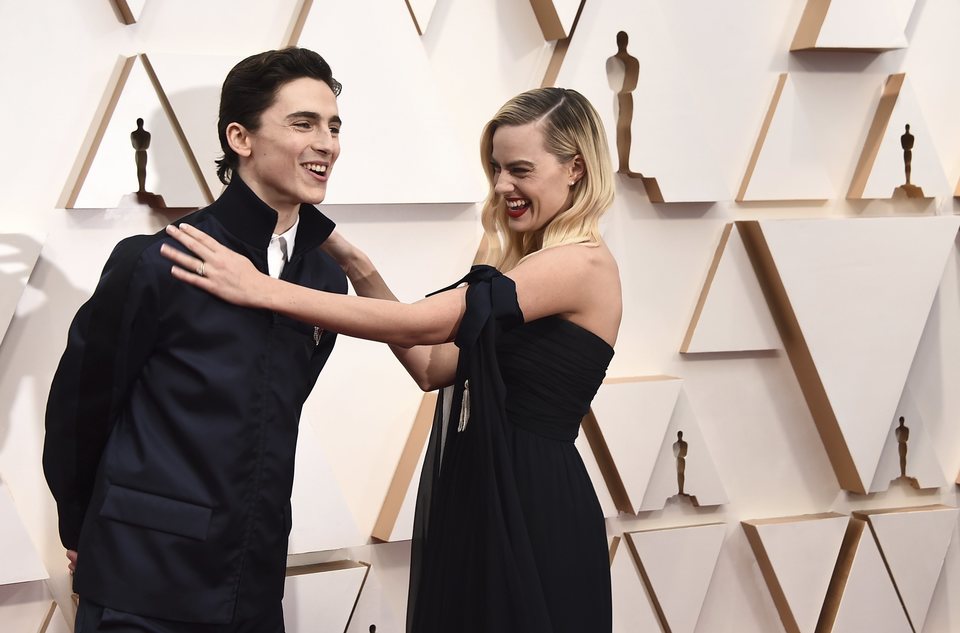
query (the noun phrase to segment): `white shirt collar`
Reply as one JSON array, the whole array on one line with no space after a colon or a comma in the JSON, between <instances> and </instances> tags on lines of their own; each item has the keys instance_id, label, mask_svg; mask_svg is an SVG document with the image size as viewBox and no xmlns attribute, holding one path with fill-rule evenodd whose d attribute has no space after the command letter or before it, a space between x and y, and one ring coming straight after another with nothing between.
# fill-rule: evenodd
<instances>
[{"instance_id":1,"label":"white shirt collar","mask_svg":"<svg viewBox=\"0 0 960 633\"><path fill-rule=\"evenodd\" d=\"M275 242L278 237L284 237L287 244L287 252L288 258L292 256L293 251L300 218L299 215L294 223L288 230L281 234L273 234L271 238L271 243Z\"/></svg>"},{"instance_id":2,"label":"white shirt collar","mask_svg":"<svg viewBox=\"0 0 960 633\"><path fill-rule=\"evenodd\" d=\"M278 279L284 266L284 248L281 248L280 239L283 238L285 245L285 250L286 260L289 261L294 249L295 242L299 221L299 215L296 221L288 230L281 234L273 234L268 245L267 254L268 273Z\"/></svg>"}]
</instances>

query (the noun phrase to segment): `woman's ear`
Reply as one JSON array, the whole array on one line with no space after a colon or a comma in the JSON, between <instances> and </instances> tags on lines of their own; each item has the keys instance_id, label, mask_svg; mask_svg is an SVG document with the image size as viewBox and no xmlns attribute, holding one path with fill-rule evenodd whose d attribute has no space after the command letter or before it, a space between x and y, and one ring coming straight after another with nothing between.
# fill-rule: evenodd
<instances>
[{"instance_id":1,"label":"woman's ear","mask_svg":"<svg viewBox=\"0 0 960 633\"><path fill-rule=\"evenodd\" d=\"M569 171L569 179L574 185L585 175L585 166L581 155L577 154L570 162Z\"/></svg>"},{"instance_id":2,"label":"woman's ear","mask_svg":"<svg viewBox=\"0 0 960 633\"><path fill-rule=\"evenodd\" d=\"M242 125L236 122L232 122L226 127L225 134L227 143L236 154L242 157L249 157L252 151L250 135L247 129Z\"/></svg>"}]
</instances>

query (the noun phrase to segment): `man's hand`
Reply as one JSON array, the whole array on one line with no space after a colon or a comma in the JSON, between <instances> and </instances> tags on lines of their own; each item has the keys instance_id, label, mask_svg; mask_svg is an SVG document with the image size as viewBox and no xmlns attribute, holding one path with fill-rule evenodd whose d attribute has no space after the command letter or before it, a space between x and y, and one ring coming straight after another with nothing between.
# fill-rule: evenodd
<instances>
[{"instance_id":1,"label":"man's hand","mask_svg":"<svg viewBox=\"0 0 960 633\"><path fill-rule=\"evenodd\" d=\"M66 550L66 556L69 561L68 568L70 575L74 574L76 570L78 556L77 551L73 550Z\"/></svg>"}]
</instances>

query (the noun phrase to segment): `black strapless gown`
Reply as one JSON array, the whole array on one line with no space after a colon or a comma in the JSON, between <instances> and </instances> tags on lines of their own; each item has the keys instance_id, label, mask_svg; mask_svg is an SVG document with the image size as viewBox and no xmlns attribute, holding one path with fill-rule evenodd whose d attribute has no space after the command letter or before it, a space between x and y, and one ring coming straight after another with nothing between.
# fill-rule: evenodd
<instances>
[{"instance_id":1,"label":"black strapless gown","mask_svg":"<svg viewBox=\"0 0 960 633\"><path fill-rule=\"evenodd\" d=\"M614 353L611 347L592 332L554 316L523 324L513 282L490 267L478 266L468 276L467 311L457 336L460 358L448 423L444 425L444 404L441 397L420 483L412 551L408 633L607 633L613 629L608 551L604 519L594 489L573 441ZM469 400L469 414L464 431L457 431L464 398Z\"/></svg>"}]
</instances>

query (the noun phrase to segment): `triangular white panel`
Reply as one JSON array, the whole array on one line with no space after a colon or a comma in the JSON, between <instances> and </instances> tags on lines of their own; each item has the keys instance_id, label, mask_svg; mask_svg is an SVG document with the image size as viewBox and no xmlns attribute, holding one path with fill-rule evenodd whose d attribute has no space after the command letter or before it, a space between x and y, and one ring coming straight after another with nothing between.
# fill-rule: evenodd
<instances>
[{"instance_id":1,"label":"triangular white panel","mask_svg":"<svg viewBox=\"0 0 960 633\"><path fill-rule=\"evenodd\" d=\"M710 202L731 198L730 188L719 176L717 165L724 160L718 153L719 148L703 142L711 134L709 118L701 106L695 106L690 97L698 93L697 78L678 73L673 75L673 80L677 85L672 99L657 97L650 93L652 86L647 83L649 72L645 73L642 65L637 88L634 92L633 140L630 153L630 168L648 178L655 179L659 197L653 201L672 202ZM686 56L671 46L662 53L679 59Z\"/></svg>"},{"instance_id":2,"label":"triangular white panel","mask_svg":"<svg viewBox=\"0 0 960 633\"><path fill-rule=\"evenodd\" d=\"M194 207L206 205L207 200L201 190L172 124L148 75L140 56L134 61L113 112L106 113L109 118L99 145L90 150L95 153L72 208L116 208L125 194L138 191L138 183L135 150L131 141L131 133L136 130L138 117L144 120L144 129L151 134L147 157L145 186L147 191L162 196L168 207Z\"/></svg>"},{"instance_id":3,"label":"triangular white panel","mask_svg":"<svg viewBox=\"0 0 960 633\"><path fill-rule=\"evenodd\" d=\"M808 41L799 47L795 42L794 49L803 48L889 50L908 46L905 31L915 4L917 0L831 0L827 2L816 0L807 0L820 8L812 18L823 20L812 42Z\"/></svg>"},{"instance_id":4,"label":"triangular white panel","mask_svg":"<svg viewBox=\"0 0 960 633\"><path fill-rule=\"evenodd\" d=\"M671 633L694 633L700 613L726 533L726 526L722 524L708 524L696 526L628 533L653 592L655 601L659 605Z\"/></svg>"},{"instance_id":5,"label":"triangular white panel","mask_svg":"<svg viewBox=\"0 0 960 633\"><path fill-rule=\"evenodd\" d=\"M681 351L687 353L737 352L779 349L783 347L777 328L736 224L725 228L710 271Z\"/></svg>"},{"instance_id":6,"label":"triangular white panel","mask_svg":"<svg viewBox=\"0 0 960 633\"><path fill-rule=\"evenodd\" d=\"M369 569L368 565L350 560L309 566L288 568L284 591L283 608L285 627L289 633L342 633L346 630Z\"/></svg>"},{"instance_id":7,"label":"triangular white panel","mask_svg":"<svg viewBox=\"0 0 960 633\"><path fill-rule=\"evenodd\" d=\"M869 169L862 193L858 194L852 187L849 197L868 199L892 198L895 194L895 189L906 182L904 155L901 138L906 132L906 125L910 126L909 133L914 137L912 150L910 183L921 188L925 197L949 196L952 191L940 160L932 133L923 114L920 102L911 86L910 78L904 76L899 91L891 91L890 98L895 99L891 113L885 105L889 103L882 100L875 117L883 119L887 117L885 127L882 120L875 122L863 151L863 155L873 155L872 165L868 165L862 157L856 174L862 176L862 170ZM890 81L894 81L896 76L891 76Z\"/></svg>"},{"instance_id":8,"label":"triangular white panel","mask_svg":"<svg viewBox=\"0 0 960 633\"><path fill-rule=\"evenodd\" d=\"M24 233L0 233L0 341L2 341L38 258L42 247L42 239L39 235Z\"/></svg>"},{"instance_id":9,"label":"triangular white panel","mask_svg":"<svg viewBox=\"0 0 960 633\"><path fill-rule=\"evenodd\" d=\"M946 554L957 523L958 509L938 505L925 507L907 508L895 511L867 512L869 522L915 631L923 631L930 603L939 579Z\"/></svg>"},{"instance_id":10,"label":"triangular white panel","mask_svg":"<svg viewBox=\"0 0 960 633\"><path fill-rule=\"evenodd\" d=\"M0 585L47 579L48 574L20 518L7 485L0 481L0 552Z\"/></svg>"},{"instance_id":11,"label":"triangular white panel","mask_svg":"<svg viewBox=\"0 0 960 633\"><path fill-rule=\"evenodd\" d=\"M199 167L208 191L213 198L217 198L223 187L217 176L215 162L222 154L217 131L219 104L222 85L229 71L242 59L243 55L217 56L213 55L151 54L149 58L161 86L169 101Z\"/></svg>"},{"instance_id":12,"label":"triangular white panel","mask_svg":"<svg viewBox=\"0 0 960 633\"><path fill-rule=\"evenodd\" d=\"M295 460L295 478L291 497L292 513L292 525L288 546L288 554L330 550L360 545L368 539L359 529L342 493L341 488L323 450L324 443L307 420L301 420Z\"/></svg>"},{"instance_id":13,"label":"triangular white panel","mask_svg":"<svg viewBox=\"0 0 960 633\"><path fill-rule=\"evenodd\" d=\"M622 537L614 537L614 542L611 547L612 551L612 558L610 571L613 609L613 633L660 632L660 624L650 597L641 579L639 571L627 544Z\"/></svg>"},{"instance_id":14,"label":"triangular white panel","mask_svg":"<svg viewBox=\"0 0 960 633\"><path fill-rule=\"evenodd\" d=\"M795 85L787 72L780 77L752 157L737 197L738 201L793 200L825 200L834 197L834 188L825 168L823 157L817 143L818 135L814 133L802 104L799 99Z\"/></svg>"},{"instance_id":15,"label":"triangular white panel","mask_svg":"<svg viewBox=\"0 0 960 633\"><path fill-rule=\"evenodd\" d=\"M868 529L864 528L854 545L853 559L842 594L833 626L828 633L913 633L875 541Z\"/></svg>"},{"instance_id":16,"label":"triangular white panel","mask_svg":"<svg viewBox=\"0 0 960 633\"><path fill-rule=\"evenodd\" d=\"M717 84L726 85L726 94L730 93L729 82L703 59L702 48L688 45L684 38L697 34L698 39L715 27L691 28L689 19L676 23L660 3L646 3L640 12L632 0L586 0L576 30L590 36L572 37L555 83L559 86L574 86L593 103L602 118L613 160L618 155L615 92L623 86L611 86L610 78L604 70L608 60L617 53L617 35L621 30L629 34L628 54L639 60L638 84L633 93L632 142L629 151L630 170L656 181L656 197L647 186L650 199L662 202L706 202L731 199L729 183L717 166L730 162L723 142L707 144L703 139L714 138L731 124L722 120L718 109L703 109L704 97L712 98ZM695 19L698 24L709 21L711 12L726 5L698 5ZM677 66L685 69L683 73L676 73Z\"/></svg>"},{"instance_id":17,"label":"triangular white panel","mask_svg":"<svg viewBox=\"0 0 960 633\"><path fill-rule=\"evenodd\" d=\"M905 475L916 488L937 488L945 485L942 467L937 457L932 438L926 429L912 392L908 386L904 388L900 402L893 417L876 472L869 493L888 490L891 482L901 476L901 447L904 451ZM900 422L901 416L904 420L902 426Z\"/></svg>"},{"instance_id":18,"label":"triangular white panel","mask_svg":"<svg viewBox=\"0 0 960 633\"><path fill-rule=\"evenodd\" d=\"M54 605L52 597L43 580L34 582L22 583L0 586L0 621L3 631L12 633L16 632L33 633L39 631L48 618Z\"/></svg>"},{"instance_id":19,"label":"triangular white panel","mask_svg":"<svg viewBox=\"0 0 960 633\"><path fill-rule=\"evenodd\" d=\"M590 478L599 501L605 518L618 517L619 511L610 493L595 455L585 435L581 432L574 443L577 448Z\"/></svg>"},{"instance_id":20,"label":"triangular white panel","mask_svg":"<svg viewBox=\"0 0 960 633\"><path fill-rule=\"evenodd\" d=\"M822 385L850 454L851 461L864 488L872 481L887 434L944 269L947 255L953 247L960 217L928 217L924 218L889 218L761 221L760 226Z\"/></svg>"},{"instance_id":21,"label":"triangular white panel","mask_svg":"<svg viewBox=\"0 0 960 633\"><path fill-rule=\"evenodd\" d=\"M667 499L680 493L680 469L683 471L683 494L692 502L700 506L720 505L728 502L727 494L688 398L684 392L677 400L676 408L658 451L656 462L639 511L662 510Z\"/></svg>"},{"instance_id":22,"label":"triangular white panel","mask_svg":"<svg viewBox=\"0 0 960 633\"><path fill-rule=\"evenodd\" d=\"M639 512L656 460L658 447L673 415L682 383L681 379L667 376L655 376L635 379L609 380L601 386L591 405L593 411L617 472L627 493L632 511Z\"/></svg>"},{"instance_id":23,"label":"triangular white panel","mask_svg":"<svg viewBox=\"0 0 960 633\"><path fill-rule=\"evenodd\" d=\"M768 573L774 576L771 592L783 620L791 619L797 631L801 633L814 633L833 573L849 519L841 515L810 515L804 516L750 521L744 522L744 527L767 582L771 583ZM789 613L781 612L785 608Z\"/></svg>"},{"instance_id":24,"label":"triangular white panel","mask_svg":"<svg viewBox=\"0 0 960 633\"><path fill-rule=\"evenodd\" d=\"M409 28L410 15L400 0L377 1L362 0L357 2L315 3L306 20L298 45L322 51L344 89L337 103L344 123L341 135L342 153L331 173L327 203L437 203L474 202L483 198L486 190L475 156L476 146L461 146L451 113L436 85L428 57L415 30Z\"/></svg>"},{"instance_id":25,"label":"triangular white panel","mask_svg":"<svg viewBox=\"0 0 960 633\"><path fill-rule=\"evenodd\" d=\"M410 13L414 20L415 26L419 34L423 35L427 30L435 8L437 0L406 0Z\"/></svg>"}]
</instances>

